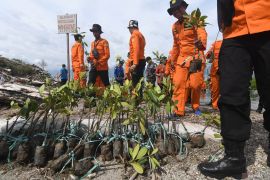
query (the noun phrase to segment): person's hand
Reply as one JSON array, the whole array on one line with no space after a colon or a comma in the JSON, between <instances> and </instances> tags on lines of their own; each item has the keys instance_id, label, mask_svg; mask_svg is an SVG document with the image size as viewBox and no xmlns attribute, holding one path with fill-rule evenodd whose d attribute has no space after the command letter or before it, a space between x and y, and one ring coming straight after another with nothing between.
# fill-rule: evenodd
<instances>
[{"instance_id":1,"label":"person's hand","mask_svg":"<svg viewBox=\"0 0 270 180\"><path fill-rule=\"evenodd\" d=\"M195 40L195 46L200 50L204 50L204 47L201 40L197 40L196 42Z\"/></svg>"},{"instance_id":2,"label":"person's hand","mask_svg":"<svg viewBox=\"0 0 270 180\"><path fill-rule=\"evenodd\" d=\"M135 69L137 65L133 64L130 68L130 72L134 72Z\"/></svg>"},{"instance_id":3,"label":"person's hand","mask_svg":"<svg viewBox=\"0 0 270 180\"><path fill-rule=\"evenodd\" d=\"M171 61L170 64L171 67L174 67L174 61Z\"/></svg>"}]
</instances>

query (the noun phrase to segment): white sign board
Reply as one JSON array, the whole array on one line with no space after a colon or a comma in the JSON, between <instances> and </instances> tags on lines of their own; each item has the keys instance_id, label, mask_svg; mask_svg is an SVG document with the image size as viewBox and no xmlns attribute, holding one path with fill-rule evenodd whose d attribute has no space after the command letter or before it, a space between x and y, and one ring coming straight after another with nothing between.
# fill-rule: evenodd
<instances>
[{"instance_id":1,"label":"white sign board","mask_svg":"<svg viewBox=\"0 0 270 180\"><path fill-rule=\"evenodd\" d=\"M57 16L58 26L58 33L76 33L77 31L77 14L68 14L64 15L59 15Z\"/></svg>"}]
</instances>

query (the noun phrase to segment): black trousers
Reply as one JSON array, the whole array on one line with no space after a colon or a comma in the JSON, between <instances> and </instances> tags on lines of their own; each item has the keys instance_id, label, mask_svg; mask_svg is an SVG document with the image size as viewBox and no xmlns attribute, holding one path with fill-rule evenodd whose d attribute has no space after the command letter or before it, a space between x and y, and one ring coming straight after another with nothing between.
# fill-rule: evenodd
<instances>
[{"instance_id":1,"label":"black trousers","mask_svg":"<svg viewBox=\"0 0 270 180\"><path fill-rule=\"evenodd\" d=\"M139 63L136 67L133 73L132 74L132 79L133 87L137 87L135 86L139 83L140 79L144 77L144 73L146 62L145 60L139 60Z\"/></svg>"},{"instance_id":2,"label":"black trousers","mask_svg":"<svg viewBox=\"0 0 270 180\"><path fill-rule=\"evenodd\" d=\"M249 90L250 82L254 69L257 84L258 92L263 101L265 107L264 118L264 126L266 130L270 131L270 31L266 32L238 37L224 40L221 48L219 60L220 80L220 92L221 96L219 100L219 106L221 117L221 135L226 139L236 141L244 141L249 139L251 127L250 112L250 94Z\"/></svg>"},{"instance_id":3,"label":"black trousers","mask_svg":"<svg viewBox=\"0 0 270 180\"><path fill-rule=\"evenodd\" d=\"M106 87L110 85L109 79L108 70L100 71L96 71L98 70L91 69L89 73L89 79L88 83L89 85L91 84L95 84L96 80L96 79L99 75L103 83Z\"/></svg>"}]
</instances>

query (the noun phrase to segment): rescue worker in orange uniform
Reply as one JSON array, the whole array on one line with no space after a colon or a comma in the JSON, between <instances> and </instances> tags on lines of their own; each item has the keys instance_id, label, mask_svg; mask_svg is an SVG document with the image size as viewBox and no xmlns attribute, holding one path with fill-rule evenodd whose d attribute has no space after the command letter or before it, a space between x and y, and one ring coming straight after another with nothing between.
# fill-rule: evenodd
<instances>
[{"instance_id":1,"label":"rescue worker in orange uniform","mask_svg":"<svg viewBox=\"0 0 270 180\"><path fill-rule=\"evenodd\" d=\"M132 65L132 60L130 58L130 54L128 51L127 58L128 58L125 63L125 75L124 79L127 80L131 80L132 79L131 76L130 68Z\"/></svg>"},{"instance_id":2,"label":"rescue worker in orange uniform","mask_svg":"<svg viewBox=\"0 0 270 180\"><path fill-rule=\"evenodd\" d=\"M95 85L99 87L106 87L110 85L108 71L108 61L110 57L110 52L109 45L108 41L102 38L101 37L102 31L102 27L98 24L93 24L93 28L89 30L94 33L93 34L95 38L95 39L91 44L90 54L88 59L91 64L91 69L89 73L89 82L87 83Z\"/></svg>"},{"instance_id":3,"label":"rescue worker in orange uniform","mask_svg":"<svg viewBox=\"0 0 270 180\"><path fill-rule=\"evenodd\" d=\"M71 55L72 67L74 78L75 81L79 81L81 87L85 87L86 85L86 78L84 77L82 77L84 72L85 72L84 55L84 50L83 46L82 41L83 36L80 34L75 34L74 37L75 41L76 41L72 47L71 51Z\"/></svg>"},{"instance_id":4,"label":"rescue worker in orange uniform","mask_svg":"<svg viewBox=\"0 0 270 180\"><path fill-rule=\"evenodd\" d=\"M217 0L218 10L219 29L223 32L223 40L220 52L219 59L220 85L220 98L218 103L221 119L221 134L223 138L223 143L225 151L225 156L220 160L213 162L203 162L197 167L204 175L220 179L227 177L232 177L239 179L247 177L247 165L244 151L245 143L249 138L251 129L250 108L250 94L249 90L250 82L254 70L259 94L265 107L265 111L263 115L264 121L264 127L269 133L270 129L270 40L270 0ZM270 153L268 149L267 165L270 166Z\"/></svg>"},{"instance_id":5,"label":"rescue worker in orange uniform","mask_svg":"<svg viewBox=\"0 0 270 180\"><path fill-rule=\"evenodd\" d=\"M144 57L145 48L146 42L145 44L145 39L143 35L139 30L138 21L134 20L130 20L129 23L128 28L130 32L131 35L129 43L130 54L130 58L132 62L132 66L130 67L130 71L132 75L132 79L133 87L135 87L138 83L140 80L140 79L144 77L144 72L146 64L145 55Z\"/></svg>"},{"instance_id":6,"label":"rescue worker in orange uniform","mask_svg":"<svg viewBox=\"0 0 270 180\"><path fill-rule=\"evenodd\" d=\"M210 50L207 52L206 57L208 59L210 59L210 61L212 64L210 72L210 79L211 95L212 105L213 109L218 110L218 101L220 93L219 86L219 79L220 79L218 71L218 62L220 49L222 44L222 40L218 40L220 41L215 41L212 45Z\"/></svg>"},{"instance_id":7,"label":"rescue worker in orange uniform","mask_svg":"<svg viewBox=\"0 0 270 180\"><path fill-rule=\"evenodd\" d=\"M192 28L186 28L184 21L183 16L186 12L188 5L185 1L181 0L172 0L170 3L170 8L168 9L168 13L178 19L173 25L172 30L174 41L172 51L172 61L176 61L174 78L173 79L174 89L173 100L178 102L177 105L174 116L181 116L185 115L185 107L187 90L190 88L191 90L191 104L195 114L197 115L201 115L201 112L199 108L200 102L200 98L202 85L204 81L203 76L204 69L205 63L205 59L203 51L206 49L207 37L207 33L203 27L198 27L198 29ZM201 63L199 65L193 66L195 62ZM201 59L200 62L193 60L195 59ZM193 69L193 67L200 67L199 69Z\"/></svg>"},{"instance_id":8,"label":"rescue worker in orange uniform","mask_svg":"<svg viewBox=\"0 0 270 180\"><path fill-rule=\"evenodd\" d=\"M162 59L161 58L160 63L156 68L157 83L160 88L162 89L163 87L163 78L165 74L165 70L166 66L165 68L166 59Z\"/></svg>"}]
</instances>

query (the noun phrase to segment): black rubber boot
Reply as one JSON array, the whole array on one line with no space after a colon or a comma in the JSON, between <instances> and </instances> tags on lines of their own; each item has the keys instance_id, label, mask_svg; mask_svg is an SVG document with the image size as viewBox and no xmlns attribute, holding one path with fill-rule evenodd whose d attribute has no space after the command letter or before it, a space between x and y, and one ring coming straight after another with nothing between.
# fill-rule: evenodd
<instances>
[{"instance_id":1,"label":"black rubber boot","mask_svg":"<svg viewBox=\"0 0 270 180\"><path fill-rule=\"evenodd\" d=\"M198 165L199 170L203 175L208 176L213 178L222 179L226 177L232 177L238 179L243 179L247 178L246 161L246 159L244 155L244 150L245 142L236 142L225 140L224 141L225 150L225 154L224 158L216 162L204 162Z\"/></svg>"}]
</instances>

